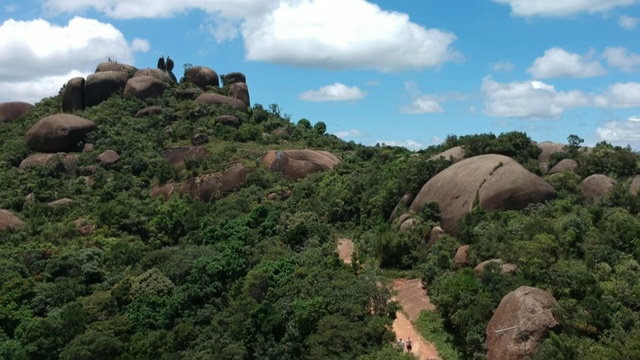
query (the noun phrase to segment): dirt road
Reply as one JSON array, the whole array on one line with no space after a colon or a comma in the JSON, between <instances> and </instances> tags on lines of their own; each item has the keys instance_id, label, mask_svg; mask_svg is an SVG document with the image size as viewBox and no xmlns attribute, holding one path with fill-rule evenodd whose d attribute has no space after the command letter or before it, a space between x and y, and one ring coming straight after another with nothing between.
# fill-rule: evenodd
<instances>
[{"instance_id":1,"label":"dirt road","mask_svg":"<svg viewBox=\"0 0 640 360\"><path fill-rule=\"evenodd\" d=\"M396 299L400 304L409 317L409 318L401 311L396 312L396 318L393 323L393 329L397 338L401 338L406 344L406 339L410 337L413 345L411 353L421 360L440 360L437 350L434 346L423 338L415 329L412 322L417 320L421 310L434 310L435 306L430 301L422 287L422 283L420 279L394 279L394 288L397 292ZM350 264L354 248L352 240L346 239L338 239L338 252L339 256L345 263Z\"/></svg>"}]
</instances>

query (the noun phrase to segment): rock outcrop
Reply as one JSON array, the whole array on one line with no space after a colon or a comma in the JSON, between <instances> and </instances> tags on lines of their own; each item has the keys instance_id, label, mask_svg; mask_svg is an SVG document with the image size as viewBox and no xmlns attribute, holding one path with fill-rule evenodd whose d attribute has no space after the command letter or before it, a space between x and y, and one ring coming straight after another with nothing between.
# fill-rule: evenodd
<instances>
[{"instance_id":1,"label":"rock outcrop","mask_svg":"<svg viewBox=\"0 0 640 360\"><path fill-rule=\"evenodd\" d=\"M241 100L247 106L245 107L250 107L250 99L249 92L248 88L246 84L241 82L236 82L230 86L229 91L229 96Z\"/></svg>"},{"instance_id":2,"label":"rock outcrop","mask_svg":"<svg viewBox=\"0 0 640 360\"><path fill-rule=\"evenodd\" d=\"M29 113L34 107L34 105L24 102L14 101L12 102L6 102L0 103L0 123L7 123L12 122L25 115Z\"/></svg>"},{"instance_id":3,"label":"rock outcrop","mask_svg":"<svg viewBox=\"0 0 640 360\"><path fill-rule=\"evenodd\" d=\"M204 160L209 156L209 152L206 148L199 146L187 146L185 147L179 147L169 148L162 151L162 155L166 158L170 165L179 169L185 168L185 160L189 159L200 160Z\"/></svg>"},{"instance_id":4,"label":"rock outcrop","mask_svg":"<svg viewBox=\"0 0 640 360\"><path fill-rule=\"evenodd\" d=\"M430 160L436 160L442 158L446 160L450 160L454 162L456 162L463 159L465 154L464 150L462 146L458 146L451 148L441 153L435 155L430 158Z\"/></svg>"},{"instance_id":5,"label":"rock outcrop","mask_svg":"<svg viewBox=\"0 0 640 360\"><path fill-rule=\"evenodd\" d=\"M557 327L559 323L552 313L552 308L558 303L551 294L541 289L523 286L508 294L503 298L491 319L486 329L486 342L488 353L487 360L514 360L525 359L532 355L537 347L544 339L549 331Z\"/></svg>"},{"instance_id":6,"label":"rock outcrop","mask_svg":"<svg viewBox=\"0 0 640 360\"><path fill-rule=\"evenodd\" d=\"M509 263L503 263L502 259L490 259L492 260L487 260L480 263L474 268L474 272L476 276L479 276L484 270L487 265L492 264L497 264L500 268L502 274L509 274L513 273L518 269L517 265Z\"/></svg>"},{"instance_id":7,"label":"rock outcrop","mask_svg":"<svg viewBox=\"0 0 640 360\"><path fill-rule=\"evenodd\" d=\"M18 217L15 214L8 210L0 209L0 232L11 231L17 231L22 229L25 227L25 223Z\"/></svg>"},{"instance_id":8,"label":"rock outcrop","mask_svg":"<svg viewBox=\"0 0 640 360\"><path fill-rule=\"evenodd\" d=\"M89 120L74 115L61 113L46 117L40 120L27 131L26 138L26 144L31 150L48 153L65 152L71 149L75 146L90 132L97 128L96 124Z\"/></svg>"},{"instance_id":9,"label":"rock outcrop","mask_svg":"<svg viewBox=\"0 0 640 360\"><path fill-rule=\"evenodd\" d=\"M335 155L327 151L306 149L302 150L272 150L265 152L261 158L261 162L271 170L282 173L285 176L293 180L296 180L307 176L310 174L333 169L339 160Z\"/></svg>"},{"instance_id":10,"label":"rock outcrop","mask_svg":"<svg viewBox=\"0 0 640 360\"><path fill-rule=\"evenodd\" d=\"M216 121L223 125L231 127L236 128L240 127L241 124L239 119L235 116L231 115L221 115L217 117L216 116Z\"/></svg>"},{"instance_id":11,"label":"rock outcrop","mask_svg":"<svg viewBox=\"0 0 640 360\"><path fill-rule=\"evenodd\" d=\"M219 106L228 105L234 109L240 111L247 112L247 107L245 103L241 100L231 97L213 93L204 93L196 98L195 102L200 104L207 105L214 105Z\"/></svg>"},{"instance_id":12,"label":"rock outcrop","mask_svg":"<svg viewBox=\"0 0 640 360\"><path fill-rule=\"evenodd\" d=\"M454 263L461 266L464 266L468 264L468 253L470 245L463 245L458 248L454 257Z\"/></svg>"},{"instance_id":13,"label":"rock outcrop","mask_svg":"<svg viewBox=\"0 0 640 360\"><path fill-rule=\"evenodd\" d=\"M148 76L155 78L161 81L166 83L170 83L173 81L169 74L165 71L161 70L162 69L146 68L148 69L143 69L139 70L134 73L133 78L137 77Z\"/></svg>"},{"instance_id":14,"label":"rock outcrop","mask_svg":"<svg viewBox=\"0 0 640 360\"><path fill-rule=\"evenodd\" d=\"M541 142L536 145L542 150L538 157L539 164L542 174L546 174L549 169L548 167L550 158L553 154L564 151L565 145L557 143L549 142Z\"/></svg>"},{"instance_id":15,"label":"rock outcrop","mask_svg":"<svg viewBox=\"0 0 640 360\"><path fill-rule=\"evenodd\" d=\"M637 196L640 189L640 175L636 176L632 179L632 180L629 187L629 193L634 196Z\"/></svg>"},{"instance_id":16,"label":"rock outcrop","mask_svg":"<svg viewBox=\"0 0 640 360\"><path fill-rule=\"evenodd\" d=\"M221 76L223 84L223 85L228 86L229 86L235 83L245 83L246 85L246 77L243 73L239 72L232 72Z\"/></svg>"},{"instance_id":17,"label":"rock outcrop","mask_svg":"<svg viewBox=\"0 0 640 360\"><path fill-rule=\"evenodd\" d=\"M133 66L125 64L123 64L111 61L107 61L100 64L96 67L95 73L109 71L118 71L123 72L129 74L133 73L138 70Z\"/></svg>"},{"instance_id":18,"label":"rock outcrop","mask_svg":"<svg viewBox=\"0 0 640 360\"><path fill-rule=\"evenodd\" d=\"M203 90L202 90L198 88L190 88L186 89L179 89L175 90L173 96L178 100L194 100L203 93Z\"/></svg>"},{"instance_id":19,"label":"rock outcrop","mask_svg":"<svg viewBox=\"0 0 640 360\"><path fill-rule=\"evenodd\" d=\"M616 180L613 179L605 175L599 174L594 174L582 180L579 186L582 194L583 199L587 201L599 201L603 197L608 195L612 191L616 184Z\"/></svg>"},{"instance_id":20,"label":"rock outcrop","mask_svg":"<svg viewBox=\"0 0 640 360\"><path fill-rule=\"evenodd\" d=\"M454 233L457 221L464 215L472 210L473 206L477 203L484 209L491 210L506 209L519 210L531 203L543 202L555 197L555 191L552 186L537 176L531 173L511 158L500 155L480 155L460 161L439 173L427 182L416 197L410 207L411 212L420 212L424 205L432 201L438 203L441 214L441 226L448 233Z\"/></svg>"},{"instance_id":21,"label":"rock outcrop","mask_svg":"<svg viewBox=\"0 0 640 360\"><path fill-rule=\"evenodd\" d=\"M131 78L127 82L124 91L124 97L134 97L141 100L152 97L153 98L161 97L168 86L166 82L151 76L139 76Z\"/></svg>"},{"instance_id":22,"label":"rock outcrop","mask_svg":"<svg viewBox=\"0 0 640 360\"><path fill-rule=\"evenodd\" d=\"M69 80L65 86L62 95L62 109L64 113L71 113L78 110L83 110L85 107L84 103L85 91L85 79L82 77L76 77Z\"/></svg>"},{"instance_id":23,"label":"rock outcrop","mask_svg":"<svg viewBox=\"0 0 640 360\"><path fill-rule=\"evenodd\" d=\"M51 154L49 153L38 153L30 156L26 158L21 162L19 166L19 170L23 171L30 168L38 166L52 166L59 162L63 166L65 173L71 173L75 170L78 160L78 154L56 153Z\"/></svg>"},{"instance_id":24,"label":"rock outcrop","mask_svg":"<svg viewBox=\"0 0 640 360\"><path fill-rule=\"evenodd\" d=\"M575 160L571 159L563 159L554 166L548 171L549 176L550 175L563 172L573 172L577 171L578 167L578 163Z\"/></svg>"},{"instance_id":25,"label":"rock outcrop","mask_svg":"<svg viewBox=\"0 0 640 360\"><path fill-rule=\"evenodd\" d=\"M138 118L144 117L152 115L158 115L163 113L163 108L159 106L149 106L151 107L147 107L140 110L136 113L135 117Z\"/></svg>"},{"instance_id":26,"label":"rock outcrop","mask_svg":"<svg viewBox=\"0 0 640 360\"><path fill-rule=\"evenodd\" d=\"M209 86L214 87L219 87L220 83L218 74L212 69L202 66L193 66L185 71L185 80L205 91Z\"/></svg>"},{"instance_id":27,"label":"rock outcrop","mask_svg":"<svg viewBox=\"0 0 640 360\"><path fill-rule=\"evenodd\" d=\"M120 156L116 151L112 150L107 150L97 156L96 160L103 164L113 164L117 162L120 158Z\"/></svg>"},{"instance_id":28,"label":"rock outcrop","mask_svg":"<svg viewBox=\"0 0 640 360\"><path fill-rule=\"evenodd\" d=\"M105 101L115 93L124 90L129 77L127 73L120 71L103 71L88 76L85 83L84 98L84 103L85 107L90 107L95 106Z\"/></svg>"}]
</instances>

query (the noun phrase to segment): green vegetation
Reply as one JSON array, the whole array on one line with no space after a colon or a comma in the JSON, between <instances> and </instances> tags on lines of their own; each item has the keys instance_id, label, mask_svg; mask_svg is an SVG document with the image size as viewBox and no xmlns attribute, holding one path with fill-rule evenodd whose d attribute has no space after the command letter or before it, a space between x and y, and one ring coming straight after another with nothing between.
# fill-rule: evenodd
<instances>
[{"instance_id":1,"label":"green vegetation","mask_svg":"<svg viewBox=\"0 0 640 360\"><path fill-rule=\"evenodd\" d=\"M24 230L0 233L0 359L409 359L392 348L394 336L390 328L396 309L388 279L391 274L422 274L439 312L420 316L419 330L438 345L444 359L483 358L486 325L502 297L522 284L549 290L560 302L556 312L563 326L540 346L536 358L555 359L640 357L640 302L640 237L639 202L623 187L637 170L638 155L630 150L601 143L591 151L583 151L575 138L565 156L575 158L581 165L579 173L548 180L561 188L556 200L517 211L485 212L477 208L461 221L456 236L444 236L430 248L426 246L431 228L439 223L439 209L432 204L414 216L417 225L404 231L388 220L408 212L399 199L415 197L425 182L452 163L448 160L426 161L432 156L453 146L465 146L467 156L496 152L511 157L536 172L539 150L524 133L488 134L447 138L444 144L413 153L401 147L355 145L326 133L326 124L302 119L295 124L277 105L254 105L247 114L224 107L196 106L192 101L174 99L170 88L162 98L143 101L118 97L76 114L96 122L99 128L86 139L96 147L94 152L80 154L77 166L69 172L59 163L20 171L16 168L29 154L23 135L38 119L61 111L61 96L44 99L31 113L13 123L0 125L0 207L14 212L27 222ZM222 170L235 163L258 168L242 188L208 204L175 195L166 201L149 197L154 185L183 181L195 175ZM342 160L333 171L315 174L294 182L255 163L266 149L314 148L331 151ZM620 186L598 205L582 203L576 189L581 178L597 170L618 178ZM167 147L189 144L195 132L207 133L209 157L199 160L187 159L185 169L173 169L160 152ZM492 265L479 277L453 263L453 255L460 244L471 244L470 264L498 257L520 266L515 275L504 275ZM336 235L353 237L358 260L352 267L342 263L335 252ZM108 148L119 152L122 160L112 165L96 164L95 156ZM236 115L242 123L237 129L219 124L214 118L224 114ZM136 112L152 104L164 107L164 113L135 118ZM83 170L89 164L96 167L92 186L86 185ZM73 222L82 219L96 229L84 236ZM49 207L45 203L66 197L74 201L69 206ZM286 200L267 201L268 193L283 194L292 192Z\"/></svg>"}]
</instances>

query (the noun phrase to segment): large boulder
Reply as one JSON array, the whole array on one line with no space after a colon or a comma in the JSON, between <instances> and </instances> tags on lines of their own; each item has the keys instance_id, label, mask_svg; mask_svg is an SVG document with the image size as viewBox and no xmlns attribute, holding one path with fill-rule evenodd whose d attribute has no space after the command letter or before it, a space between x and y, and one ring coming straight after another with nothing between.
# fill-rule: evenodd
<instances>
[{"instance_id":1,"label":"large boulder","mask_svg":"<svg viewBox=\"0 0 640 360\"><path fill-rule=\"evenodd\" d=\"M240 100L247 106L245 107L250 107L250 100L249 91L247 85L243 83L238 82L231 85L229 89L229 96Z\"/></svg>"},{"instance_id":2,"label":"large boulder","mask_svg":"<svg viewBox=\"0 0 640 360\"><path fill-rule=\"evenodd\" d=\"M217 106L228 105L234 109L241 111L247 112L247 107L245 103L241 100L231 97L213 93L204 93L196 98L195 102L200 104L207 105L215 105Z\"/></svg>"},{"instance_id":3,"label":"large boulder","mask_svg":"<svg viewBox=\"0 0 640 360\"><path fill-rule=\"evenodd\" d=\"M575 160L571 159L563 159L554 166L548 171L549 176L550 175L563 172L573 172L577 171L578 167L578 163Z\"/></svg>"},{"instance_id":4,"label":"large boulder","mask_svg":"<svg viewBox=\"0 0 640 360\"><path fill-rule=\"evenodd\" d=\"M15 231L23 229L25 227L25 223L19 218L9 210L0 209L0 232L9 231Z\"/></svg>"},{"instance_id":5,"label":"large boulder","mask_svg":"<svg viewBox=\"0 0 640 360\"><path fill-rule=\"evenodd\" d=\"M221 184L220 188L222 192L227 193L245 185L248 175L254 172L256 168L247 167L241 164L235 164L225 170L222 175L221 180Z\"/></svg>"},{"instance_id":6,"label":"large boulder","mask_svg":"<svg viewBox=\"0 0 640 360\"><path fill-rule=\"evenodd\" d=\"M546 174L549 169L548 167L551 156L556 153L561 152L565 150L565 145L557 143L549 142L541 142L536 145L542 150L538 157L539 164L542 174Z\"/></svg>"},{"instance_id":7,"label":"large boulder","mask_svg":"<svg viewBox=\"0 0 640 360\"><path fill-rule=\"evenodd\" d=\"M245 83L246 85L246 77L243 73L239 72L232 72L221 76L223 85L228 86L229 86L235 83Z\"/></svg>"},{"instance_id":8,"label":"large boulder","mask_svg":"<svg viewBox=\"0 0 640 360\"><path fill-rule=\"evenodd\" d=\"M501 270L501 274L510 274L514 273L518 269L517 265L509 263L503 263L503 259L490 259L492 260L487 260L480 263L474 268L474 272L476 276L480 276L483 271L484 271L486 266L490 264L496 264Z\"/></svg>"},{"instance_id":9,"label":"large boulder","mask_svg":"<svg viewBox=\"0 0 640 360\"><path fill-rule=\"evenodd\" d=\"M457 146L452 148L451 148L441 153L435 155L430 158L430 160L436 160L442 158L446 160L450 160L454 162L456 162L464 158L464 154L465 154L464 150L462 146Z\"/></svg>"},{"instance_id":10,"label":"large boulder","mask_svg":"<svg viewBox=\"0 0 640 360\"><path fill-rule=\"evenodd\" d=\"M180 169L185 169L185 160L189 159L198 160L203 160L208 158L209 154L208 150L201 146L186 146L184 147L179 147L169 148L162 151L162 154L173 167Z\"/></svg>"},{"instance_id":11,"label":"large boulder","mask_svg":"<svg viewBox=\"0 0 640 360\"><path fill-rule=\"evenodd\" d=\"M543 202L555 197L555 191L552 186L537 176L531 173L511 158L501 155L490 154L477 156L463 160L447 168L429 180L423 187L410 206L412 212L420 212L424 205L432 201L438 203L441 214L441 224L446 233L454 233L457 221L471 210L476 202L484 209L491 210L506 209L519 210L531 203Z\"/></svg>"},{"instance_id":12,"label":"large boulder","mask_svg":"<svg viewBox=\"0 0 640 360\"><path fill-rule=\"evenodd\" d=\"M131 78L127 81L124 93L124 97L134 97L141 100L148 98L156 98L161 97L168 86L167 83L151 76L140 76Z\"/></svg>"},{"instance_id":13,"label":"large boulder","mask_svg":"<svg viewBox=\"0 0 640 360\"><path fill-rule=\"evenodd\" d=\"M109 71L116 71L123 72L129 74L134 73L137 69L133 66L119 63L111 61L107 61L99 64L96 69L94 73Z\"/></svg>"},{"instance_id":14,"label":"large boulder","mask_svg":"<svg viewBox=\"0 0 640 360\"><path fill-rule=\"evenodd\" d=\"M214 70L207 67L201 66L193 66L185 71L185 79L192 84L205 91L209 86L214 87L219 87L220 83L218 75Z\"/></svg>"},{"instance_id":15,"label":"large boulder","mask_svg":"<svg viewBox=\"0 0 640 360\"><path fill-rule=\"evenodd\" d=\"M634 196L637 196L640 189L640 175L636 175L632 180L629 187L629 193Z\"/></svg>"},{"instance_id":16,"label":"large boulder","mask_svg":"<svg viewBox=\"0 0 640 360\"><path fill-rule=\"evenodd\" d=\"M152 115L159 115L163 113L164 109L160 106L153 105L155 106L150 106L142 109L137 112L135 116L137 118L144 117Z\"/></svg>"},{"instance_id":17,"label":"large boulder","mask_svg":"<svg viewBox=\"0 0 640 360\"><path fill-rule=\"evenodd\" d=\"M176 185L173 183L169 183L167 184L159 185L152 188L151 192L151 196L154 200L155 199L159 197L162 196L165 201L169 199L173 194L176 189Z\"/></svg>"},{"instance_id":18,"label":"large boulder","mask_svg":"<svg viewBox=\"0 0 640 360\"><path fill-rule=\"evenodd\" d=\"M148 69L143 69L139 70L134 73L133 78L137 77L148 76L155 78L166 83L170 83L174 81L172 79L171 77L167 72L160 69L155 68L146 68Z\"/></svg>"},{"instance_id":19,"label":"large boulder","mask_svg":"<svg viewBox=\"0 0 640 360\"><path fill-rule=\"evenodd\" d=\"M221 115L216 117L216 121L223 125L231 127L236 128L240 127L241 123L239 119L235 116L231 115Z\"/></svg>"},{"instance_id":20,"label":"large boulder","mask_svg":"<svg viewBox=\"0 0 640 360\"><path fill-rule=\"evenodd\" d=\"M65 86L62 95L62 108L63 112L67 113L71 113L77 110L84 110L84 105L85 79L82 77L76 77L69 80Z\"/></svg>"},{"instance_id":21,"label":"large boulder","mask_svg":"<svg viewBox=\"0 0 640 360\"><path fill-rule=\"evenodd\" d=\"M222 197L222 192L220 187L221 183L221 173L210 173L188 179L181 184L179 191L180 196L183 196L188 193L192 199L197 199L204 202L209 202L213 199L218 199Z\"/></svg>"},{"instance_id":22,"label":"large boulder","mask_svg":"<svg viewBox=\"0 0 640 360\"><path fill-rule=\"evenodd\" d=\"M327 151L304 149L302 150L272 150L265 152L261 158L262 163L272 171L276 171L293 180L299 179L305 177L310 174L332 169L340 161L335 155Z\"/></svg>"},{"instance_id":23,"label":"large boulder","mask_svg":"<svg viewBox=\"0 0 640 360\"><path fill-rule=\"evenodd\" d=\"M89 120L73 115L60 113L43 118L30 128L26 135L26 143L29 148L35 151L51 153L64 152L71 149L89 133L97 128L96 124Z\"/></svg>"},{"instance_id":24,"label":"large boulder","mask_svg":"<svg viewBox=\"0 0 640 360\"><path fill-rule=\"evenodd\" d=\"M116 151L109 149L96 156L96 160L103 164L113 164L117 162L120 158L120 156Z\"/></svg>"},{"instance_id":25,"label":"large boulder","mask_svg":"<svg viewBox=\"0 0 640 360\"><path fill-rule=\"evenodd\" d=\"M460 266L464 266L468 264L468 254L470 245L466 244L468 245L463 245L458 248L454 257L454 263Z\"/></svg>"},{"instance_id":26,"label":"large boulder","mask_svg":"<svg viewBox=\"0 0 640 360\"><path fill-rule=\"evenodd\" d=\"M38 153L30 156L26 158L21 162L19 166L19 170L23 171L32 167L43 166L52 166L58 163L62 165L66 173L71 173L75 170L78 160L78 154L56 153Z\"/></svg>"},{"instance_id":27,"label":"large boulder","mask_svg":"<svg viewBox=\"0 0 640 360\"><path fill-rule=\"evenodd\" d=\"M176 89L174 92L173 96L178 100L195 100L198 96L202 94L203 92L204 91L199 88L190 88L186 89Z\"/></svg>"},{"instance_id":28,"label":"large boulder","mask_svg":"<svg viewBox=\"0 0 640 360\"><path fill-rule=\"evenodd\" d=\"M579 186L582 194L583 199L589 201L599 201L603 197L609 194L614 188L617 181L605 175L599 174L594 174L582 180Z\"/></svg>"},{"instance_id":29,"label":"large boulder","mask_svg":"<svg viewBox=\"0 0 640 360\"><path fill-rule=\"evenodd\" d=\"M13 102L6 102L0 103L0 123L7 123L12 122L25 115L31 111L34 107L34 105L24 102L15 101Z\"/></svg>"},{"instance_id":30,"label":"large boulder","mask_svg":"<svg viewBox=\"0 0 640 360\"><path fill-rule=\"evenodd\" d=\"M84 102L85 107L91 107L97 105L106 100L115 93L124 90L128 79L128 74L120 71L105 71L89 75L87 78L85 83Z\"/></svg>"},{"instance_id":31,"label":"large boulder","mask_svg":"<svg viewBox=\"0 0 640 360\"><path fill-rule=\"evenodd\" d=\"M487 360L516 360L528 358L532 355L537 347L544 339L550 330L556 328L559 324L552 312L553 307L558 303L551 294L543 290L531 287L523 286L507 294L501 301L493 315L486 329L486 342L488 353Z\"/></svg>"}]
</instances>

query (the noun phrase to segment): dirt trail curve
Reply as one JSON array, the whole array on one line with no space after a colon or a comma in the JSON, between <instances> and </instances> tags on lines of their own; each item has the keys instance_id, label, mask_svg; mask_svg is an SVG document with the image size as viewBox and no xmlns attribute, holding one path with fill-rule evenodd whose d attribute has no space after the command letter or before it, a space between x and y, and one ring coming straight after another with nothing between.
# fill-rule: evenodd
<instances>
[{"instance_id":1,"label":"dirt trail curve","mask_svg":"<svg viewBox=\"0 0 640 360\"><path fill-rule=\"evenodd\" d=\"M393 324L393 329L397 338L402 338L406 343L406 339L410 337L412 340L413 347L411 352L420 360L440 360L437 350L434 346L423 338L413 327L412 322L416 321L419 315L421 310L434 310L435 308L422 288L422 284L420 279L394 279L394 288L397 292L397 299L407 315L400 311L396 312L396 318ZM339 256L345 263L350 264L354 249L352 240L346 239L338 239L338 252Z\"/></svg>"}]
</instances>

